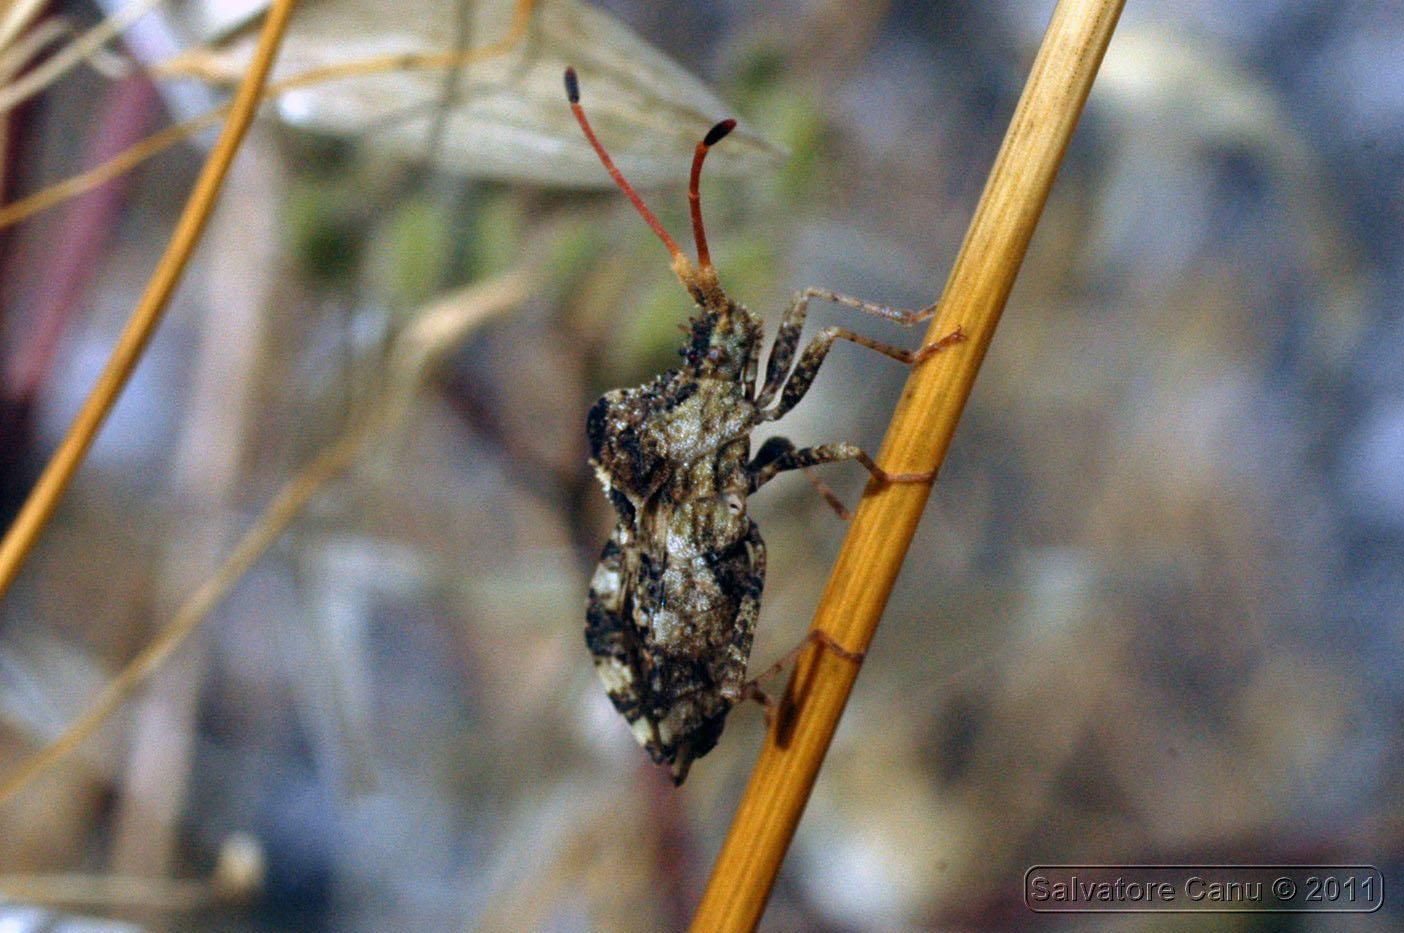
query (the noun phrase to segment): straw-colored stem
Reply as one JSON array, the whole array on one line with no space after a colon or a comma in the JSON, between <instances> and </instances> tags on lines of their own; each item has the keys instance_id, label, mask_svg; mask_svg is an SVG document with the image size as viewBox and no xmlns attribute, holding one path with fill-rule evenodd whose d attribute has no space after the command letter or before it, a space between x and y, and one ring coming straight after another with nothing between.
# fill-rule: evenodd
<instances>
[{"instance_id":1,"label":"straw-colored stem","mask_svg":"<svg viewBox=\"0 0 1404 933\"><path fill-rule=\"evenodd\" d=\"M169 243L96 384L0 544L0 598L6 592L59 501L83 457L138 362L167 305L212 210L229 167L255 111L295 0L275 0L264 24L254 58L234 100L230 116L202 170Z\"/></svg>"},{"instance_id":2,"label":"straw-colored stem","mask_svg":"<svg viewBox=\"0 0 1404 933\"><path fill-rule=\"evenodd\" d=\"M60 873L47 875L0 875L0 892L6 899L32 907L39 905L62 908L106 911L137 908L154 908L168 912L184 912L211 908L218 902L210 880Z\"/></svg>"},{"instance_id":3,"label":"straw-colored stem","mask_svg":"<svg viewBox=\"0 0 1404 933\"><path fill-rule=\"evenodd\" d=\"M8 48L23 29L41 13L45 5L44 0L14 0L0 8L0 49Z\"/></svg>"},{"instance_id":4,"label":"straw-colored stem","mask_svg":"<svg viewBox=\"0 0 1404 933\"><path fill-rule=\"evenodd\" d=\"M942 296L927 341L933 341L960 328L970 338L918 365L908 380L877 461L889 471L926 472L941 464L1123 5L1122 0L1061 0L1055 11ZM860 667L817 641L800 659L735 816L694 919L696 930L748 930L757 924ZM930 492L928 485L870 483L843 545L811 627L851 652L866 652Z\"/></svg>"}]
</instances>

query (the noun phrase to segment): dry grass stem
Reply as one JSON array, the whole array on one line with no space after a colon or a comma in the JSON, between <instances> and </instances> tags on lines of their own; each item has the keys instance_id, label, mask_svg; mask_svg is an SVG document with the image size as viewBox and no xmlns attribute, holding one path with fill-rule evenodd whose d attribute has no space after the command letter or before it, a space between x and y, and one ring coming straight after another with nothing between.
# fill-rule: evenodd
<instances>
[{"instance_id":1,"label":"dry grass stem","mask_svg":"<svg viewBox=\"0 0 1404 933\"><path fill-rule=\"evenodd\" d=\"M71 35L73 31L72 25L64 19L54 17L42 21L19 38L11 45L0 48L0 88L8 89L12 78L47 47Z\"/></svg>"},{"instance_id":2,"label":"dry grass stem","mask_svg":"<svg viewBox=\"0 0 1404 933\"><path fill-rule=\"evenodd\" d=\"M0 15L0 49L7 48L25 27L40 14L45 6L45 0L12 0Z\"/></svg>"},{"instance_id":3,"label":"dry grass stem","mask_svg":"<svg viewBox=\"0 0 1404 933\"><path fill-rule=\"evenodd\" d=\"M0 807L68 755L89 737L138 687L163 665L325 484L351 465L367 444L395 428L410 410L418 387L434 362L483 322L526 298L528 276L516 271L484 284L467 287L429 306L400 334L392 354L389 386L376 405L286 483L213 574L190 594L152 641L108 683L88 707L64 732L0 783Z\"/></svg>"},{"instance_id":4,"label":"dry grass stem","mask_svg":"<svg viewBox=\"0 0 1404 933\"><path fill-rule=\"evenodd\" d=\"M262 94L263 99L270 99L291 91L339 79L413 70L429 70L461 67L503 54L513 48L526 32L536 0L517 0L510 28L502 37L487 45L471 49L431 53L384 55L313 68L267 85ZM0 229L4 229L56 204L90 190L122 174L164 150L215 124L235 104L229 103L156 132L101 164L46 187L24 198L0 207ZM157 69L153 72L158 77L188 73L183 68Z\"/></svg>"},{"instance_id":5,"label":"dry grass stem","mask_svg":"<svg viewBox=\"0 0 1404 933\"><path fill-rule=\"evenodd\" d=\"M969 340L931 358L911 373L877 460L889 471L926 472L941 464L1123 5L1121 0L1061 0L1056 8L942 296L928 342L962 328ZM801 657L737 811L694 920L696 930L748 930L757 924L859 669L860 664L815 645ZM812 625L851 653L866 652L930 492L928 485L894 484L881 489L870 483L842 547Z\"/></svg>"},{"instance_id":6,"label":"dry grass stem","mask_svg":"<svg viewBox=\"0 0 1404 933\"><path fill-rule=\"evenodd\" d=\"M169 243L98 380L0 544L0 598L6 592L56 506L91 443L130 376L160 320L214 206L224 178L255 111L295 0L275 0L265 22L254 59L233 101L230 116L200 174Z\"/></svg>"},{"instance_id":7,"label":"dry grass stem","mask_svg":"<svg viewBox=\"0 0 1404 933\"><path fill-rule=\"evenodd\" d=\"M162 0L134 0L76 38L52 56L17 80L0 88L0 115L7 113L30 97L41 92L78 64L99 53L105 44L158 4Z\"/></svg>"},{"instance_id":8,"label":"dry grass stem","mask_svg":"<svg viewBox=\"0 0 1404 933\"><path fill-rule=\"evenodd\" d=\"M52 875L0 875L0 892L7 900L31 906L104 911L139 908L155 909L165 912L183 912L214 907L218 901L209 880L155 878L112 875L56 874Z\"/></svg>"}]
</instances>

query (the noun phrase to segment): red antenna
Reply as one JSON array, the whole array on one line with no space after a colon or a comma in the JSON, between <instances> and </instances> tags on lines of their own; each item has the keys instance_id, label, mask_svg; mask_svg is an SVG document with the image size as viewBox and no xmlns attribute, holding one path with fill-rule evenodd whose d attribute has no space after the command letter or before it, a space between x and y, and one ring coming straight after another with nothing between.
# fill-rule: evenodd
<instances>
[{"instance_id":1,"label":"red antenna","mask_svg":"<svg viewBox=\"0 0 1404 933\"><path fill-rule=\"evenodd\" d=\"M564 76L566 91L571 108L587 140L616 184L627 197L670 253L676 273L690 289L714 289L716 285L701 215L699 185L701 167L709 149L734 129L737 121L729 119L716 124L696 147L691 173L688 195L700 269L706 286L699 282L698 272L634 189L624 178L596 136L580 105L578 79L574 67L567 67Z\"/></svg>"},{"instance_id":2,"label":"red antenna","mask_svg":"<svg viewBox=\"0 0 1404 933\"><path fill-rule=\"evenodd\" d=\"M564 75L565 85L570 106L587 139L615 183L629 199L648 225L663 243L672 257L675 265L681 263L690 265L678 246L634 189L624 178L607 152L597 138L580 105L578 80L574 67L567 67Z\"/></svg>"},{"instance_id":3,"label":"red antenna","mask_svg":"<svg viewBox=\"0 0 1404 933\"><path fill-rule=\"evenodd\" d=\"M701 214L699 185L701 168L708 150L733 130L736 125L735 119L727 119L713 126L696 148L692 165L688 195L699 266L704 273L712 272L712 267Z\"/></svg>"}]
</instances>

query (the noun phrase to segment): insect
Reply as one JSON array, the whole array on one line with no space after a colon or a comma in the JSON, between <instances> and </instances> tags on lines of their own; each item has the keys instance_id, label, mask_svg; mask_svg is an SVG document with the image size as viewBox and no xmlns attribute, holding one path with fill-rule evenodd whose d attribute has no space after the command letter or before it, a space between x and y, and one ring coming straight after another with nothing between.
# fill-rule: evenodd
<instances>
[{"instance_id":1,"label":"insect","mask_svg":"<svg viewBox=\"0 0 1404 933\"><path fill-rule=\"evenodd\" d=\"M747 516L747 498L780 472L848 459L857 460L880 482L930 482L935 473L888 473L860 448L843 442L799 449L785 438L772 437L751 457L749 435L758 425L781 418L803 398L834 341L843 338L912 365L964 338L959 330L914 352L883 344L839 327L826 327L794 361L809 300L823 298L907 325L930 318L935 308L906 312L816 288L798 292L784 314L767 361L763 383L756 389L763 335L760 319L724 294L710 258L700 210L699 177L706 153L735 127L734 119L716 124L695 148L688 195L698 263L690 261L614 165L581 109L576 72L565 70L569 106L604 167L670 253L673 270L698 307L681 350L683 365L639 387L610 390L593 405L586 420L592 465L617 513L617 524L602 553L589 589L585 639L608 695L654 762L669 767L675 784L682 784L693 761L715 746L730 708L747 698L769 703L746 671L765 575L766 549L755 522Z\"/></svg>"}]
</instances>

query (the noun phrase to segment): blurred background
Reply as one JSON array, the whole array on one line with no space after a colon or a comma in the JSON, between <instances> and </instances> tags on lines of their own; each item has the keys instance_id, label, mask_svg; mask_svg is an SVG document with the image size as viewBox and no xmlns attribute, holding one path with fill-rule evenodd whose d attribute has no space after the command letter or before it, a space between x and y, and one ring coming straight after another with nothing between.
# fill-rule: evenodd
<instances>
[{"instance_id":1,"label":"blurred background","mask_svg":"<svg viewBox=\"0 0 1404 933\"><path fill-rule=\"evenodd\" d=\"M226 929L660 929L687 922L764 734L760 710L742 707L680 790L647 761L597 683L581 636L586 585L612 517L587 463L583 416L597 395L671 367L690 307L659 246L584 147L561 97L560 68L573 62L601 136L680 240L690 147L713 120L735 114L743 131L717 148L703 186L713 254L728 292L774 326L791 293L809 284L916 308L938 295L1047 22L1053 3L539 1L514 32L512 2L303 2L275 77L382 54L499 47L462 68L387 73L308 85L269 104L247 140L169 316L0 612L0 777L9 775L75 718L183 608L288 482L307 497L179 651L73 755L0 808L0 915L7 930L203 927ZM1404 11L1396 4L1201 0L1127 7L772 900L763 929L890 929L1028 925L1020 883L1031 863L1370 863L1404 885L1404 644L1404 186ZM0 230L0 506L7 524L93 382L165 243L210 141L207 130L93 190ZM248 57L257 5L15 3L1 20L4 202L21 200L221 101ZM778 479L750 504L770 549L753 670L783 655L804 633L845 527L799 475ZM844 440L876 450L906 373L892 360L842 344L781 430L800 444ZM47 77L39 69L110 16L137 24ZM919 335L820 306L807 331L836 322L912 347ZM1319 929L1321 917L1215 918L1221 929ZM866 477L840 464L822 474L851 507ZM1129 916L1068 920L1066 927L1143 929L1154 923ZM1404 910L1389 896L1358 929L1392 929Z\"/></svg>"}]
</instances>

